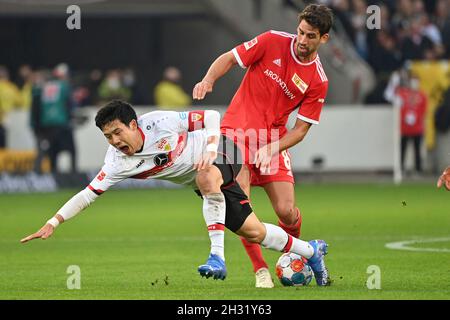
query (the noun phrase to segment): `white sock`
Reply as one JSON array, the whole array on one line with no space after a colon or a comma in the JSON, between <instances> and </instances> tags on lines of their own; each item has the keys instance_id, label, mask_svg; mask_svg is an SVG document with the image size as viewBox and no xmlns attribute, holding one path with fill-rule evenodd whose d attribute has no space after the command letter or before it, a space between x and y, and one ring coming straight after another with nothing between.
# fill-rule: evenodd
<instances>
[{"instance_id":1,"label":"white sock","mask_svg":"<svg viewBox=\"0 0 450 320\"><path fill-rule=\"evenodd\" d=\"M205 222L208 228L208 231L211 244L211 253L219 256L225 261L224 248L224 241L225 215L226 211L225 202L225 196L221 193L215 193L203 196L203 214Z\"/></svg>"},{"instance_id":2,"label":"white sock","mask_svg":"<svg viewBox=\"0 0 450 320\"><path fill-rule=\"evenodd\" d=\"M314 253L314 249L309 243L293 237L289 235L281 228L272 224L263 223L266 229L266 235L264 239L260 244L266 248L282 252L292 252L300 255L308 259L312 257Z\"/></svg>"},{"instance_id":3,"label":"white sock","mask_svg":"<svg viewBox=\"0 0 450 320\"><path fill-rule=\"evenodd\" d=\"M212 230L210 231L209 232L209 236L211 243L211 250L210 252L219 256L224 260L225 260L224 253L224 230ZM212 226L208 226L208 231L209 229ZM216 225L211 225L214 226Z\"/></svg>"}]
</instances>

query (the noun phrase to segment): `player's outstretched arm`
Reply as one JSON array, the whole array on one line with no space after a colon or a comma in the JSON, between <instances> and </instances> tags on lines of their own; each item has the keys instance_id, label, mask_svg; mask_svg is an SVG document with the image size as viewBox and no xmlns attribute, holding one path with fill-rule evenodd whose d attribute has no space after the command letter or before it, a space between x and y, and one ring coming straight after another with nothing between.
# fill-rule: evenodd
<instances>
[{"instance_id":1,"label":"player's outstretched arm","mask_svg":"<svg viewBox=\"0 0 450 320\"><path fill-rule=\"evenodd\" d=\"M21 243L25 243L34 239L35 239L39 238L44 240L48 238L53 234L54 230L59 224L64 222L64 221L63 217L58 214L56 214L53 218L46 222L46 224L38 231L22 239L21 238Z\"/></svg>"},{"instance_id":2,"label":"player's outstretched arm","mask_svg":"<svg viewBox=\"0 0 450 320\"><path fill-rule=\"evenodd\" d=\"M447 167L439 178L437 182L437 186L438 188L442 187L443 184L447 190L450 191L450 166L448 167Z\"/></svg>"},{"instance_id":3,"label":"player's outstretched arm","mask_svg":"<svg viewBox=\"0 0 450 320\"><path fill-rule=\"evenodd\" d=\"M46 239L50 237L53 233L55 228L61 223L68 220L76 215L90 205L99 196L88 188L86 188L75 195L68 201L64 205L56 214L54 217L47 221L47 223L38 231L22 239L21 238L21 243L25 243L31 240L39 238Z\"/></svg>"},{"instance_id":4,"label":"player's outstretched arm","mask_svg":"<svg viewBox=\"0 0 450 320\"><path fill-rule=\"evenodd\" d=\"M193 93L193 99L200 100L204 99L207 93L212 92L215 82L229 71L233 66L237 64L237 60L236 59L231 51L225 53L220 56L213 62L203 80L198 83L194 86Z\"/></svg>"}]
</instances>

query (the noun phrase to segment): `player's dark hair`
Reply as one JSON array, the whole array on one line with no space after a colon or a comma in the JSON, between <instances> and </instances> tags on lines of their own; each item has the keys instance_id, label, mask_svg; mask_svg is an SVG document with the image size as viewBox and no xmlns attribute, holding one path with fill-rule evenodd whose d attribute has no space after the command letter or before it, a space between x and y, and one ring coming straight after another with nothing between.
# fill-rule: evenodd
<instances>
[{"instance_id":1,"label":"player's dark hair","mask_svg":"<svg viewBox=\"0 0 450 320\"><path fill-rule=\"evenodd\" d=\"M321 36L329 32L333 24L333 14L331 9L324 5L310 4L299 14L298 19L299 23L304 20L313 27L318 29Z\"/></svg>"},{"instance_id":2,"label":"player's dark hair","mask_svg":"<svg viewBox=\"0 0 450 320\"><path fill-rule=\"evenodd\" d=\"M132 119L137 120L137 116L135 111L129 103L119 100L113 100L108 103L99 110L95 118L95 122L97 127L101 130L107 124L115 120L119 120L128 127Z\"/></svg>"}]
</instances>

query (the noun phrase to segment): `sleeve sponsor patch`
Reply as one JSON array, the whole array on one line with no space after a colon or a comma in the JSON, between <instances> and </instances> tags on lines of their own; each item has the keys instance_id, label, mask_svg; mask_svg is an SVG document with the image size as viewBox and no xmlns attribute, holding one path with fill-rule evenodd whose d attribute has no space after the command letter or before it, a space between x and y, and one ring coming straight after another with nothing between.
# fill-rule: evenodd
<instances>
[{"instance_id":1,"label":"sleeve sponsor patch","mask_svg":"<svg viewBox=\"0 0 450 320\"><path fill-rule=\"evenodd\" d=\"M258 42L257 38L255 36L255 38L249 41L244 43L244 46L247 51L257 44Z\"/></svg>"},{"instance_id":2,"label":"sleeve sponsor patch","mask_svg":"<svg viewBox=\"0 0 450 320\"><path fill-rule=\"evenodd\" d=\"M188 131L192 131L197 130L204 128L204 111L202 110L198 111L193 111L189 112L188 123Z\"/></svg>"}]
</instances>

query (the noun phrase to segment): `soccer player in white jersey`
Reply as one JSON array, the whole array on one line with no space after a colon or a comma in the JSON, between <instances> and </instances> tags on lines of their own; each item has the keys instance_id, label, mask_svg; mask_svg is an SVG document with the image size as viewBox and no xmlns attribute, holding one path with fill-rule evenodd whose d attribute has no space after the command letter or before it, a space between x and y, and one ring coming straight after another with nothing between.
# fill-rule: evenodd
<instances>
[{"instance_id":1,"label":"soccer player in white jersey","mask_svg":"<svg viewBox=\"0 0 450 320\"><path fill-rule=\"evenodd\" d=\"M271 224L261 223L253 212L247 197L235 180L241 166L239 151L232 141L220 135L220 113L211 110L186 112L158 111L145 114L138 118L133 108L126 102L115 100L100 109L95 117L96 125L102 132L110 145L105 158L105 163L100 172L89 185L66 202L52 218L38 231L21 240L22 243L38 238L45 239L51 236L57 226L73 217L87 207L104 192L116 183L127 178L146 179L151 178L167 180L180 184L192 186L203 198L203 214L209 234L211 245L211 251L206 263L198 267L199 275L224 280L226 275L224 248L224 226L251 242L258 243L269 249L300 254L322 269L312 268L315 273L322 272L325 267L323 253L312 244L320 240L314 240L309 243L288 235L282 228Z\"/></svg>"}]
</instances>

